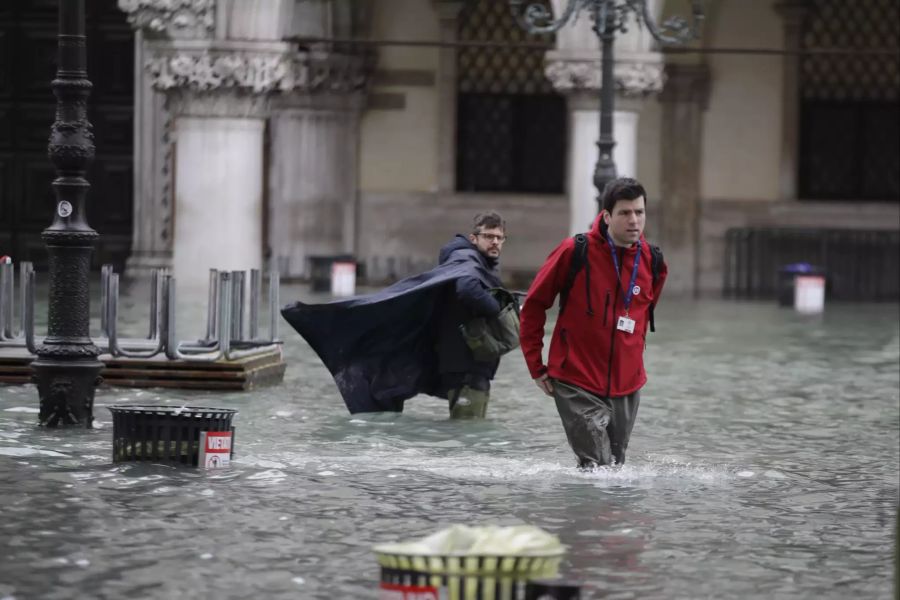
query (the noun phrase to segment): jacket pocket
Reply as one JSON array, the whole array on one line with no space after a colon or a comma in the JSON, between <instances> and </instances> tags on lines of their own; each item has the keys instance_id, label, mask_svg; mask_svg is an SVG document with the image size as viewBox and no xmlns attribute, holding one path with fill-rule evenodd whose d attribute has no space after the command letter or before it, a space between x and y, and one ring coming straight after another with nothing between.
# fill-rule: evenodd
<instances>
[{"instance_id":1,"label":"jacket pocket","mask_svg":"<svg viewBox=\"0 0 900 600\"><path fill-rule=\"evenodd\" d=\"M563 355L562 360L560 364L560 369L565 368L567 362L569 351L569 345L567 337L567 329L563 328L560 333L560 338L562 343L563 349Z\"/></svg>"}]
</instances>

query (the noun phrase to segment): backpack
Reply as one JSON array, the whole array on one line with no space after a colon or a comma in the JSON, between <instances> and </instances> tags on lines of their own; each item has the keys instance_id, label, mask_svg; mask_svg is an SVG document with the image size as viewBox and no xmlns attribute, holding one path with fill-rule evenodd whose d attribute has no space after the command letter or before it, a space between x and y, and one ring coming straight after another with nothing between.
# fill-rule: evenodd
<instances>
[{"instance_id":1,"label":"backpack","mask_svg":"<svg viewBox=\"0 0 900 600\"><path fill-rule=\"evenodd\" d=\"M498 316L487 318L480 317L472 319L459 327L465 342L472 352L473 357L479 361L492 361L507 353L519 345L519 303L512 293L502 288L493 288L488 291L495 297L502 307Z\"/></svg>"},{"instance_id":2,"label":"backpack","mask_svg":"<svg viewBox=\"0 0 900 600\"><path fill-rule=\"evenodd\" d=\"M560 316L565 308L570 290L579 271L587 265L586 274L588 286L590 279L590 266L587 261L588 238L586 234L580 233L574 236L575 246L565 284L560 292L559 311ZM663 260L663 253L657 245L649 244L651 256L651 273L653 285L655 287ZM655 303L649 307L649 317L650 331L655 333L654 311Z\"/></svg>"}]
</instances>

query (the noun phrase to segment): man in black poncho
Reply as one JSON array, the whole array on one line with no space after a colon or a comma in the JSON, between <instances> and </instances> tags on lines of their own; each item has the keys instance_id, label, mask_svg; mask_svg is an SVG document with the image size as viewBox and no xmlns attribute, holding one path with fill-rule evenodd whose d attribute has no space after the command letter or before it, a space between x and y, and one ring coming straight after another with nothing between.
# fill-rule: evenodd
<instances>
[{"instance_id":1,"label":"man in black poncho","mask_svg":"<svg viewBox=\"0 0 900 600\"><path fill-rule=\"evenodd\" d=\"M470 261L484 268L483 276L471 275L457 278L453 289L446 292L438 335L437 350L440 381L440 396L448 399L452 418L481 418L485 416L489 398L490 384L499 365L499 359L486 362L476 360L460 332L460 326L477 317L492 317L497 315L502 307L487 289L501 286L498 269L499 258L505 238L505 223L496 212L476 215L473 231L467 239L459 234L441 249L438 263L442 265L459 260Z\"/></svg>"},{"instance_id":2,"label":"man in black poncho","mask_svg":"<svg viewBox=\"0 0 900 600\"><path fill-rule=\"evenodd\" d=\"M457 235L441 249L438 266L431 270L402 280L376 293L324 304L310 305L297 302L283 308L282 315L312 347L332 374L350 413L387 411L402 412L405 400L422 393L449 400L451 418L484 418L491 383L500 360L476 361L460 333L460 326L475 317L494 317L502 308L488 290L500 286L499 258L505 238L505 223L495 211L476 215L472 232L467 236Z\"/></svg>"}]
</instances>

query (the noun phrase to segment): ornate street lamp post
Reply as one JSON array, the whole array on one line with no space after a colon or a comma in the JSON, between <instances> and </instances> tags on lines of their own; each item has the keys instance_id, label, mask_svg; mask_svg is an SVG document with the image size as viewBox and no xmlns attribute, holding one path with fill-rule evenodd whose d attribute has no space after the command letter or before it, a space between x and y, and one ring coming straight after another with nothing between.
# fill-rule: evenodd
<instances>
[{"instance_id":1,"label":"ornate street lamp post","mask_svg":"<svg viewBox=\"0 0 900 600\"><path fill-rule=\"evenodd\" d=\"M598 140L599 156L595 168L593 179L597 191L598 212L602 207L602 193L606 183L616 178L616 167L613 157L615 142L613 135L613 117L615 93L615 85L613 73L615 36L617 32L627 32L628 18L633 16L639 26L644 26L656 40L664 44L684 43L696 38L703 19L701 0L691 0L692 12L691 23L681 17L672 17L659 26L650 13L649 0L564 0L565 6L558 19L554 19L552 12L545 4L530 0L508 0L518 22L529 33L549 33L557 31L569 22L574 22L582 11L588 12L592 21L592 29L601 41L600 131Z\"/></svg>"},{"instance_id":2,"label":"ornate street lamp post","mask_svg":"<svg viewBox=\"0 0 900 600\"><path fill-rule=\"evenodd\" d=\"M91 427L94 395L102 364L97 359L99 351L90 338L89 281L91 252L98 233L88 226L85 213L85 200L89 185L84 176L95 153L92 129L86 115L87 101L92 85L86 77L85 0L59 0L58 51L57 78L50 84L57 99L56 119L51 128L48 154L58 173L53 185L56 201L54 221L42 234L48 252L49 274L48 334L37 350L37 358L32 364L33 378L37 384L40 400L39 423L52 427L62 424Z\"/></svg>"}]
</instances>

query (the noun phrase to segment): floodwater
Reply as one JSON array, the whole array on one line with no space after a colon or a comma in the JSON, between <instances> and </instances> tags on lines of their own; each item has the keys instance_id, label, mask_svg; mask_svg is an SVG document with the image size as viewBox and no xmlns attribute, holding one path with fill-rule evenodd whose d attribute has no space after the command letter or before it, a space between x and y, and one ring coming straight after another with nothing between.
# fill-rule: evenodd
<instances>
[{"instance_id":1,"label":"floodwater","mask_svg":"<svg viewBox=\"0 0 900 600\"><path fill-rule=\"evenodd\" d=\"M425 397L411 400L405 414L348 415L329 375L305 343L286 326L282 331L289 366L283 385L249 393L103 389L97 393L94 430L42 430L36 427L38 398L33 386L0 388L0 599L145 598L375 598L379 572L371 546L426 534L451 524L531 524L557 534L568 549L560 574L584 582L584 598L647 599L889 598L893 593L893 564L900 470L900 334L897 305L832 304L821 317L802 317L771 303L669 301L657 309L658 333L648 335L647 363L649 375L625 468L588 473L576 470L552 401L534 388L518 352L502 361L486 422L450 422L443 402ZM114 404L206 405L238 409L235 464L228 470L206 472L162 466L111 463L111 418L106 406ZM147 309L136 295L120 311L136 333ZM284 287L282 298L312 297L302 286Z\"/></svg>"}]
</instances>

